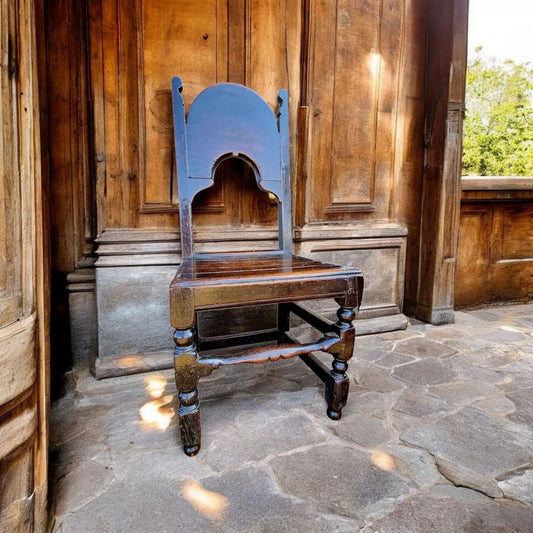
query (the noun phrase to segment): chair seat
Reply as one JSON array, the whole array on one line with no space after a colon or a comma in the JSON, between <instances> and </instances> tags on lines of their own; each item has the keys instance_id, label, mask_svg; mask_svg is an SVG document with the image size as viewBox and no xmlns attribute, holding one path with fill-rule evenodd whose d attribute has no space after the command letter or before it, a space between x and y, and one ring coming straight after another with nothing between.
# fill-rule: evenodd
<instances>
[{"instance_id":1,"label":"chair seat","mask_svg":"<svg viewBox=\"0 0 533 533\"><path fill-rule=\"evenodd\" d=\"M285 255L270 257L258 257L249 253L241 256L218 256L214 258L193 258L184 260L171 285L171 294L181 294L184 289L192 290L192 302L196 310L218 308L233 305L253 305L261 303L280 302L318 298L339 297L357 290L353 283L354 278L361 275L359 270L352 267L340 266L293 255Z\"/></svg>"}]
</instances>

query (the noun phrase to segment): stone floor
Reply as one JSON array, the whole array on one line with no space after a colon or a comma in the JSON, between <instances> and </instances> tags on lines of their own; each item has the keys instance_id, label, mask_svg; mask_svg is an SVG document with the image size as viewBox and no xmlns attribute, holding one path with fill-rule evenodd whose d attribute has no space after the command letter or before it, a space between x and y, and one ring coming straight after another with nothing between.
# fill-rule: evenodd
<instances>
[{"instance_id":1,"label":"stone floor","mask_svg":"<svg viewBox=\"0 0 533 533\"><path fill-rule=\"evenodd\" d=\"M533 305L515 305L456 313L455 325L435 327L413 321L408 330L357 338L356 354L350 365L351 394L340 423L326 418L322 386L299 360L218 370L202 384L203 449L196 458L185 457L178 443L173 375L168 371L95 381L82 366L72 371L72 391L52 406L52 440L54 533L218 532L529 532L533 531Z\"/></svg>"}]
</instances>

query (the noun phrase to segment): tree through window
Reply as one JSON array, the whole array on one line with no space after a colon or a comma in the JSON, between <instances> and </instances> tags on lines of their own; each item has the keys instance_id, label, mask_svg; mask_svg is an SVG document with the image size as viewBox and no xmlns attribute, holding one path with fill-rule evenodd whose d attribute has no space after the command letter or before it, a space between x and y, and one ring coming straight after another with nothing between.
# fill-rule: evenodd
<instances>
[{"instance_id":1,"label":"tree through window","mask_svg":"<svg viewBox=\"0 0 533 533\"><path fill-rule=\"evenodd\" d=\"M469 38L469 54L466 95L466 114L464 124L463 155L463 174L485 176L533 176L533 52L530 45L533 31L533 5L519 0L510 0L504 5L494 0L470 0Z\"/></svg>"}]
</instances>

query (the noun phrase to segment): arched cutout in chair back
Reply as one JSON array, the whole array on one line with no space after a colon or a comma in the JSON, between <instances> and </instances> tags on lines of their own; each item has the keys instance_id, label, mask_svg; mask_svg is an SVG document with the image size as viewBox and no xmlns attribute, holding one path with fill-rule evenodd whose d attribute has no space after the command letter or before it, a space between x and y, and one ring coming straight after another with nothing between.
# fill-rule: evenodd
<instances>
[{"instance_id":1,"label":"arched cutout in chair back","mask_svg":"<svg viewBox=\"0 0 533 533\"><path fill-rule=\"evenodd\" d=\"M292 235L290 189L289 145L287 95L286 91L280 91L278 98L279 109L276 117L264 99L249 88L231 83L213 85L200 93L193 102L186 120L182 95L182 80L176 76L172 81L172 91L181 232L182 250L183 257L192 257L193 251L191 203L198 192L213 185L216 168L220 162L228 157L238 157L248 162L254 171L258 185L261 189L275 194L278 199L279 247L285 253L292 253Z\"/></svg>"}]
</instances>

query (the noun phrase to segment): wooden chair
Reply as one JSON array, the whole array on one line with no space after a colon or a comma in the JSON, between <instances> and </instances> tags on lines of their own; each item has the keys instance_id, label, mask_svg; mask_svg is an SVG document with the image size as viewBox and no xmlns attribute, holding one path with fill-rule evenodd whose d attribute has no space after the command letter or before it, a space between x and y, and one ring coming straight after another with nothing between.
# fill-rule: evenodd
<instances>
[{"instance_id":1,"label":"wooden chair","mask_svg":"<svg viewBox=\"0 0 533 533\"><path fill-rule=\"evenodd\" d=\"M199 380L221 366L245 363L260 363L299 356L324 383L328 417L339 420L348 395L347 361L352 357L355 333L352 323L361 302L363 287L362 273L355 268L332 265L292 255L292 240L289 153L288 102L287 91L281 90L278 96L279 109L276 117L266 102L255 92L241 85L227 83L211 86L199 94L192 104L186 121L182 95L182 80L176 77L172 79L172 90L182 250L182 262L170 286L170 317L174 332L174 367L179 400L179 427L185 453L193 457L200 449L200 415L197 385ZM273 193L278 201L279 251L221 254L194 254L191 203L196 193L213 185L215 172L220 163L230 157L240 158L251 166L260 189ZM250 334L213 341L203 340L197 333L197 311L272 303L278 304L277 331L258 334ZM295 301L333 297L340 306L336 323L326 319ZM290 313L294 313L323 334L317 342L300 344L290 332ZM260 346L240 350L230 355L212 355L213 349L254 345ZM314 355L313 351L324 351L334 356L331 370ZM211 355L202 355L208 349Z\"/></svg>"}]
</instances>

